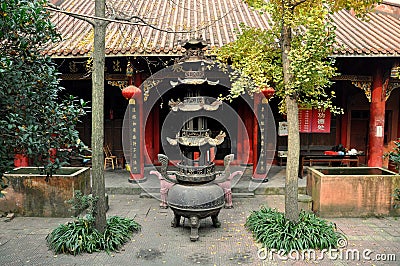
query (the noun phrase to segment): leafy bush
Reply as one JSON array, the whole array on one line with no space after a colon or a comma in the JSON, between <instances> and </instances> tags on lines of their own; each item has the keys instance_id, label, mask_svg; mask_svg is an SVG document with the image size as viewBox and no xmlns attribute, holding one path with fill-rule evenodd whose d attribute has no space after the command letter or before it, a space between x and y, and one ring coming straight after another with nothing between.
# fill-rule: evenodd
<instances>
[{"instance_id":1,"label":"leafy bush","mask_svg":"<svg viewBox=\"0 0 400 266\"><path fill-rule=\"evenodd\" d=\"M0 180L0 198L4 197L5 192L3 190L9 186L4 182L4 181L1 177Z\"/></svg>"},{"instance_id":2,"label":"leafy bush","mask_svg":"<svg viewBox=\"0 0 400 266\"><path fill-rule=\"evenodd\" d=\"M264 248L271 249L284 250L288 252L292 250L317 249L323 249L336 248L339 240L345 236L336 230L335 225L312 214L304 211L300 212L299 221L295 223L286 219L283 213L278 212L276 209L271 209L263 206L259 211L253 211L245 223L245 227L252 232L255 239L262 244Z\"/></svg>"},{"instance_id":3,"label":"leafy bush","mask_svg":"<svg viewBox=\"0 0 400 266\"><path fill-rule=\"evenodd\" d=\"M399 170L400 160L400 138L396 141L394 141L395 146L389 151L388 152L384 154L384 158L386 158L395 163L396 165L396 169Z\"/></svg>"},{"instance_id":4,"label":"leafy bush","mask_svg":"<svg viewBox=\"0 0 400 266\"><path fill-rule=\"evenodd\" d=\"M396 188L394 191L393 197L394 199L394 206L392 207L396 208L400 208L400 188Z\"/></svg>"},{"instance_id":5,"label":"leafy bush","mask_svg":"<svg viewBox=\"0 0 400 266\"><path fill-rule=\"evenodd\" d=\"M79 213L80 213L85 210L88 215L95 216L95 207L97 203L98 199L98 197L93 197L93 195L92 194L88 195L84 195L80 190L76 190L73 198L67 201L70 205L71 203L72 207L71 209Z\"/></svg>"},{"instance_id":6,"label":"leafy bush","mask_svg":"<svg viewBox=\"0 0 400 266\"><path fill-rule=\"evenodd\" d=\"M111 217L107 219L107 224L103 234L96 230L94 224L94 218L90 215L83 217L78 217L72 222L60 225L46 237L48 247L57 254L64 253L75 255L85 252L90 253L103 250L107 252L116 251L132 237L133 233L138 231L141 229L141 225L129 218L123 218L116 216Z\"/></svg>"},{"instance_id":7,"label":"leafy bush","mask_svg":"<svg viewBox=\"0 0 400 266\"><path fill-rule=\"evenodd\" d=\"M86 114L87 103L72 96L62 96L64 88L60 86L59 74L57 70L57 66L50 57L43 54L43 48L51 42L56 42L61 38L51 20L51 13L46 10L47 0L0 0L0 124L1 131L0 140L0 176L11 169L15 153L28 157L34 166L41 166L48 179L57 169L65 164L71 154L68 150L77 153L85 146L79 139L79 133L76 126L82 116Z\"/></svg>"}]
</instances>

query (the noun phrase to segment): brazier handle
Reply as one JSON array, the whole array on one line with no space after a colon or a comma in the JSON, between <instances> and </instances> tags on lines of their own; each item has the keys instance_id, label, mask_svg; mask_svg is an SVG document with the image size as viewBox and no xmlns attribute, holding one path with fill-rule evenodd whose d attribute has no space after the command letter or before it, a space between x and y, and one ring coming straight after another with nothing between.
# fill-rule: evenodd
<instances>
[{"instance_id":1,"label":"brazier handle","mask_svg":"<svg viewBox=\"0 0 400 266\"><path fill-rule=\"evenodd\" d=\"M179 183L174 179L170 178L167 172L167 168L169 160L167 156L163 154L158 154L158 159L161 164L161 167L160 172L163 178L169 182L174 183Z\"/></svg>"},{"instance_id":2,"label":"brazier handle","mask_svg":"<svg viewBox=\"0 0 400 266\"><path fill-rule=\"evenodd\" d=\"M224 171L220 172L218 172L216 173L221 175L219 176L224 176L220 179L218 179L214 180L214 183L220 183L224 182L230 177L231 173L230 168L230 164L234 159L234 154L229 154L224 157Z\"/></svg>"}]
</instances>

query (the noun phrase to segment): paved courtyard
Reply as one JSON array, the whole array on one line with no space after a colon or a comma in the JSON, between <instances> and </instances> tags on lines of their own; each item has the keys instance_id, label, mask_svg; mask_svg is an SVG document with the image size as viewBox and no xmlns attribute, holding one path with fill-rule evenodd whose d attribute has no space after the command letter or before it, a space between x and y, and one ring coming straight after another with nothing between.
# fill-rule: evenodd
<instances>
[{"instance_id":1,"label":"paved courtyard","mask_svg":"<svg viewBox=\"0 0 400 266\"><path fill-rule=\"evenodd\" d=\"M347 235L348 241L346 248L328 253L317 252L317 258L303 258L299 253L299 259L288 259L275 253L272 259L267 256L254 241L251 235L244 227L246 218L252 210L258 210L261 205L266 205L284 212L284 195L263 195L257 194L252 197L241 197L239 192L233 199L234 209L222 209L219 217L222 224L221 228L214 228L210 218L201 220L201 225L199 230L200 238L196 243L189 240L190 228L186 218L184 227L172 228L170 224L173 216L171 209L160 209L158 200L151 197L140 197L140 193L120 194L125 191L137 188L138 184L127 183L126 174L115 171L106 171L106 182L109 193L109 202L110 208L107 214L134 218L144 227L119 252L108 254L104 252L74 256L70 255L55 255L46 247L45 236L60 224L73 220L69 218L16 217L7 223L4 218L0 218L0 265L182 265L283 265L307 265L311 264L326 265L400 265L400 219L391 217L350 218L332 218L328 220L336 223L338 229ZM271 190L260 190L269 193L282 191L277 188L285 181L280 173L282 169L275 169L275 175L271 174L270 182L261 185L266 188L270 187ZM118 190L119 182L123 187ZM299 182L304 185L304 178Z\"/></svg>"},{"instance_id":2,"label":"paved courtyard","mask_svg":"<svg viewBox=\"0 0 400 266\"><path fill-rule=\"evenodd\" d=\"M130 242L126 244L120 252L108 255L104 252L74 256L68 255L55 255L47 249L45 238L47 234L59 224L72 220L65 218L45 218L17 217L9 222L0 221L0 265L199 265L281 265L283 262L290 265L317 264L324 265L399 265L400 257L400 221L395 218L380 218L352 219L340 218L330 219L336 223L338 228L348 236L348 249L358 250L360 255L359 260L354 256L349 256L349 260L332 259L346 252L342 251L331 253L331 260L326 253L323 260L283 260L276 253L273 260L264 260L265 253L258 254L259 247L253 240L251 235L244 227L245 220L251 210L256 210L263 204L283 210L283 196L279 195L261 196L257 195L253 198L244 198L234 199L234 209L222 209L220 216L222 227L218 229L213 228L210 218L202 220L200 230L200 240L192 243L189 239L190 228L185 219L185 227L173 228L169 225L173 215L170 209L160 209L157 200L150 198L141 198L137 195L110 195L110 209L107 215L118 215L126 217L134 217L143 227L142 231L134 236ZM378 255L382 257L397 261L376 261Z\"/></svg>"}]
</instances>

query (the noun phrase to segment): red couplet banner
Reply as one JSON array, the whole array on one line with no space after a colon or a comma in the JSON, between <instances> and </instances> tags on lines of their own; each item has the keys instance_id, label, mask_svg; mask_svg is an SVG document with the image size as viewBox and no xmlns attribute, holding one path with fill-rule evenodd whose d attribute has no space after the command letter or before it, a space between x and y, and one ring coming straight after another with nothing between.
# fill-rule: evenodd
<instances>
[{"instance_id":1,"label":"red couplet banner","mask_svg":"<svg viewBox=\"0 0 400 266\"><path fill-rule=\"evenodd\" d=\"M299 124L299 132L302 133L308 133L312 132L312 109L299 108L298 116Z\"/></svg>"},{"instance_id":2,"label":"red couplet banner","mask_svg":"<svg viewBox=\"0 0 400 266\"><path fill-rule=\"evenodd\" d=\"M329 109L325 110L300 108L298 118L299 116L299 133L330 133L331 114Z\"/></svg>"},{"instance_id":3,"label":"red couplet banner","mask_svg":"<svg viewBox=\"0 0 400 266\"><path fill-rule=\"evenodd\" d=\"M331 114L329 110L322 110L315 109L313 110L312 125L312 132L315 133L330 133Z\"/></svg>"}]
</instances>

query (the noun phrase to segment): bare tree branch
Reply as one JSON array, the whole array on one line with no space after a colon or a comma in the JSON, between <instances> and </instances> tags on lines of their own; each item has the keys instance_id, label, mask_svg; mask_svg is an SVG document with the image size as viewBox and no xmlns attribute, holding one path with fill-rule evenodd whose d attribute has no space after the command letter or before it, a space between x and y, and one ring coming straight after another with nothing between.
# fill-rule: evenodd
<instances>
[{"instance_id":1,"label":"bare tree branch","mask_svg":"<svg viewBox=\"0 0 400 266\"><path fill-rule=\"evenodd\" d=\"M82 20L87 22L93 26L94 26L94 20L92 20L96 18L88 15L82 15L70 12L63 10L57 6L51 3L48 3L48 6L43 7L51 11L63 13L75 18ZM90 19L91 18L93 19Z\"/></svg>"},{"instance_id":2,"label":"bare tree branch","mask_svg":"<svg viewBox=\"0 0 400 266\"><path fill-rule=\"evenodd\" d=\"M48 4L45 8L51 11L63 13L75 18L83 20L94 26L94 20L99 20L109 22L120 23L135 26L146 26L154 29L161 32L170 33L183 33L181 34L193 33L201 31L210 27L218 21L222 20L225 17L229 15L233 11L237 9L237 7L233 7L224 14L206 25L200 28L189 30L178 31L171 29L166 29L160 28L148 22L144 19L138 16L134 15L129 16L120 11L116 12L113 7L107 6L110 11L111 9L112 17L114 18L105 18L97 17L92 15L84 14L79 14L67 11L60 8L52 4ZM122 16L118 15L117 13L122 14Z\"/></svg>"},{"instance_id":3,"label":"bare tree branch","mask_svg":"<svg viewBox=\"0 0 400 266\"><path fill-rule=\"evenodd\" d=\"M293 3L292 6L293 8L305 2L307 2L307 0L300 0L298 1Z\"/></svg>"}]
</instances>

